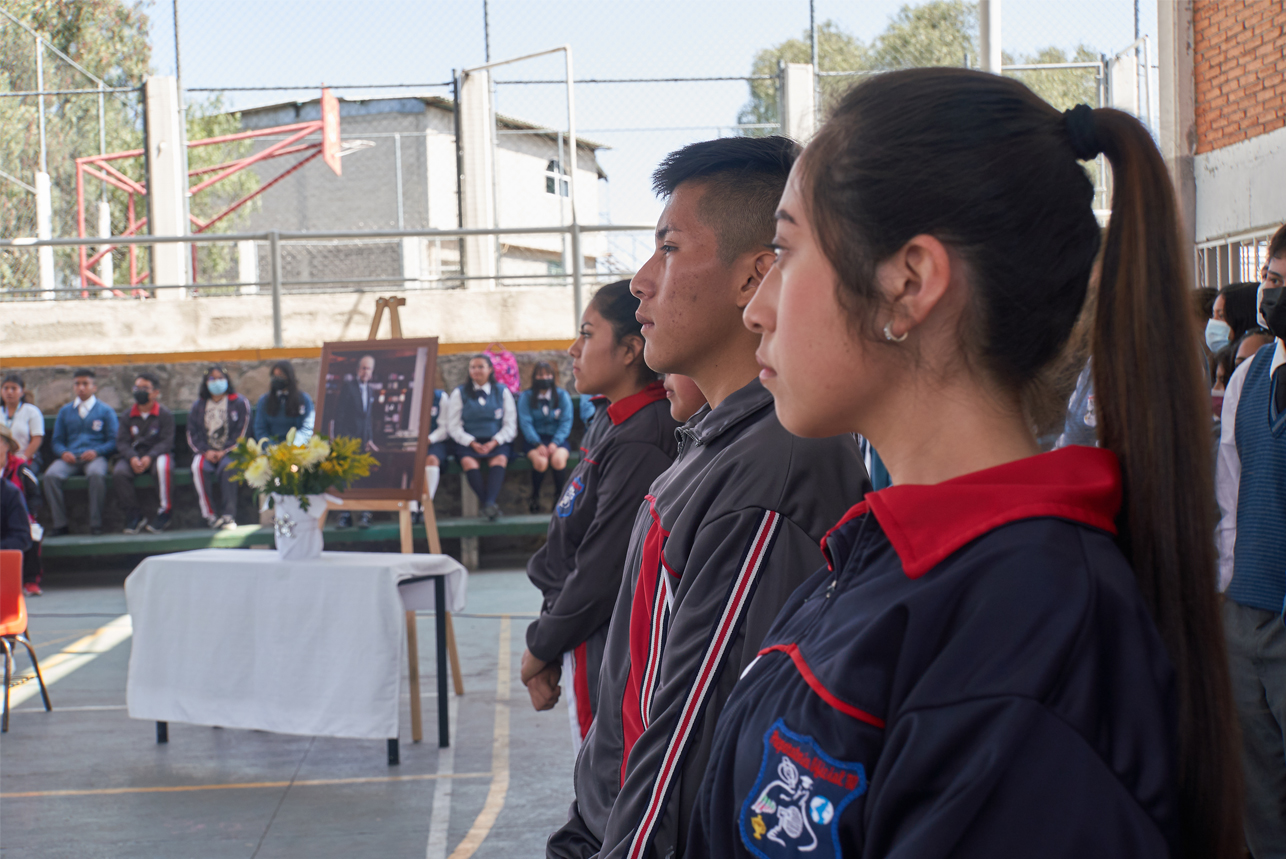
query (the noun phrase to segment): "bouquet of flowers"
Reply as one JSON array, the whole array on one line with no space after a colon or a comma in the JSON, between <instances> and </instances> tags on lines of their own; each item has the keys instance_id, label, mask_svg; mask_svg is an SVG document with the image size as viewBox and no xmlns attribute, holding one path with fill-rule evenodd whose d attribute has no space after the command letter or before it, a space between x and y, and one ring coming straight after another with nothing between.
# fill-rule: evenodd
<instances>
[{"instance_id":1,"label":"bouquet of flowers","mask_svg":"<svg viewBox=\"0 0 1286 859\"><path fill-rule=\"evenodd\" d=\"M369 475L377 461L372 455L360 453L361 441L355 438L338 437L331 440L313 435L305 445L295 445L295 429L291 429L284 442L273 444L248 438L242 439L230 453L232 479L269 494L271 507L271 496L291 496L298 499L302 510L308 512L310 497L318 496L332 489L344 490L355 480Z\"/></svg>"}]
</instances>

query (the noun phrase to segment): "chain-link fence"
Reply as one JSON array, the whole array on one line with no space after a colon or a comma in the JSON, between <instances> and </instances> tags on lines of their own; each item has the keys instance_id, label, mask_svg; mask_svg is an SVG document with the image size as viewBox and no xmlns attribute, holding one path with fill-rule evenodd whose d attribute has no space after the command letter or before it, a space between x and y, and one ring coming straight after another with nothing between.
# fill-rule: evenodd
<instances>
[{"instance_id":1,"label":"chain-link fence","mask_svg":"<svg viewBox=\"0 0 1286 859\"><path fill-rule=\"evenodd\" d=\"M680 28L637 0L600 4L487 0L447 5L389 1L354 12L350 3L266 4L246 1L162 3L144 13L122 2L96 5L118 30L85 21L59 24L52 0L0 0L0 38L5 46L0 73L0 180L5 204L0 236L38 235L33 178L44 150L52 189L52 235L77 236L83 211L88 235L99 233L98 201L107 200L112 233L123 234L147 216L147 197L135 193L132 220L127 191L82 172L78 199L76 159L142 147L142 91L56 94L105 87L109 90L141 86L146 71L177 75L188 109L188 143L254 130L261 136L188 149L189 184L195 187L226 164L262 156L292 133L273 129L319 118L323 81L341 98L342 177L313 160L319 135L292 144L299 152L258 161L188 199L192 232L441 230L471 227L518 229L570 225L574 185L577 223L653 224L661 206L650 189L650 174L666 153L700 139L781 133L784 64L812 64L818 122L854 83L878 71L921 65L982 66L978 5L964 0L842 2L838 0L751 0L694 4ZM1155 9L1119 0L1080 0L1074 5L992 0L1004 10L1003 67L1062 110L1079 103L1124 105L1155 126ZM572 233L508 234L493 240L401 238L288 244L281 257L283 289L350 290L412 285L416 288L552 288L570 285L576 266ZM119 249L85 267L71 248L55 251L58 297L134 295L150 274L146 246ZM267 248L227 242L197 246L187 267L193 295L238 294L266 281ZM487 157L474 163L460 71L560 45L574 51L575 144L569 138L567 56L557 53L490 69ZM580 269L591 282L629 275L653 252L651 235L639 231L580 236ZM0 290L40 291L39 267L32 252L0 251ZM126 179L143 183L142 157L110 162ZM1102 163L1089 167L1100 193L1095 207L1106 211L1110 190ZM37 68L39 38L48 62Z\"/></svg>"}]
</instances>

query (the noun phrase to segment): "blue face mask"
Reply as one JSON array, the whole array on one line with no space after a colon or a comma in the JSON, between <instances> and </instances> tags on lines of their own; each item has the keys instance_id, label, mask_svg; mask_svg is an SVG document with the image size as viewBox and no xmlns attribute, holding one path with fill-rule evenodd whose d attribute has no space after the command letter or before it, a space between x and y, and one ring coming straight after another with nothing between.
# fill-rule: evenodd
<instances>
[{"instance_id":1,"label":"blue face mask","mask_svg":"<svg viewBox=\"0 0 1286 859\"><path fill-rule=\"evenodd\" d=\"M212 379L207 381L207 388L210 393L217 396L226 393L228 386L228 382L226 378Z\"/></svg>"},{"instance_id":2,"label":"blue face mask","mask_svg":"<svg viewBox=\"0 0 1286 859\"><path fill-rule=\"evenodd\" d=\"M1231 329L1227 323L1220 320L1210 319L1207 323L1205 331L1205 340L1212 352L1217 352L1230 343Z\"/></svg>"}]
</instances>

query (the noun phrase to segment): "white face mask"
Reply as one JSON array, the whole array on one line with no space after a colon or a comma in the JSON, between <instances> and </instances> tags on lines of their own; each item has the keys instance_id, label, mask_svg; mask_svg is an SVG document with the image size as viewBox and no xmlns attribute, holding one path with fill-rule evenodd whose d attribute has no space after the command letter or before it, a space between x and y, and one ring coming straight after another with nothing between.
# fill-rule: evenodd
<instances>
[{"instance_id":1,"label":"white face mask","mask_svg":"<svg viewBox=\"0 0 1286 859\"><path fill-rule=\"evenodd\" d=\"M1206 325L1205 334L1206 343L1212 352L1217 352L1229 344L1231 335L1231 328L1226 322L1215 319L1209 319Z\"/></svg>"}]
</instances>

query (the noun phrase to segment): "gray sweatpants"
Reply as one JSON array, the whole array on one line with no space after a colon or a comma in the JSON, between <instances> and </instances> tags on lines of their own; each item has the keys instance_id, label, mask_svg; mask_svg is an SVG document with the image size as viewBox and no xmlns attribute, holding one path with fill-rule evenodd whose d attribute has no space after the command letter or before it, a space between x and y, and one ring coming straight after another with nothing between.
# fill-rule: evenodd
<instances>
[{"instance_id":1,"label":"gray sweatpants","mask_svg":"<svg viewBox=\"0 0 1286 859\"><path fill-rule=\"evenodd\" d=\"M1252 608L1224 598L1222 611L1229 654L1233 692L1242 731L1246 797L1245 833L1251 855L1257 859L1286 856L1286 630L1281 613Z\"/></svg>"},{"instance_id":2,"label":"gray sweatpants","mask_svg":"<svg viewBox=\"0 0 1286 859\"><path fill-rule=\"evenodd\" d=\"M83 473L87 476L91 527L101 528L109 472L107 458L99 456L87 463L70 464L60 459L53 462L44 474L43 481L45 499L49 506L54 528L62 528L68 526L62 483L69 477Z\"/></svg>"}]
</instances>

